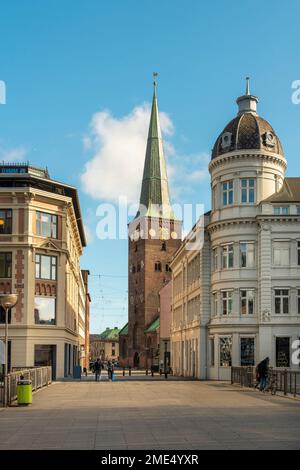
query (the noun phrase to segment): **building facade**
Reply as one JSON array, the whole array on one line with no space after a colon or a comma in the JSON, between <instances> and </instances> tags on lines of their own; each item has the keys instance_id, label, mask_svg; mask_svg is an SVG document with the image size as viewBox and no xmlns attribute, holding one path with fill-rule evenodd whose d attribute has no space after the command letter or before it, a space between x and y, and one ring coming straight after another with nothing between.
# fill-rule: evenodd
<instances>
[{"instance_id":1,"label":"building facade","mask_svg":"<svg viewBox=\"0 0 300 470\"><path fill-rule=\"evenodd\" d=\"M147 345L148 339L146 333L159 316L159 291L171 279L170 264L172 256L179 246L181 237L181 224L176 219L173 213L170 202L166 164L164 156L156 94L156 82L154 82L154 91L148 136L139 210L134 220L129 224L128 261L129 265L128 274L128 317L127 336L122 333L121 364L136 367L146 367L149 360L149 349Z\"/></svg>"},{"instance_id":2,"label":"building facade","mask_svg":"<svg viewBox=\"0 0 300 470\"><path fill-rule=\"evenodd\" d=\"M50 179L48 171L22 164L15 165L0 165L0 293L17 293L19 302L11 311L9 321L9 367L26 367L52 365L53 378L61 378L72 374L74 365L80 365L80 348L85 346L84 332L85 328L85 307L84 290L79 261L86 243L77 192L75 188ZM1 311L0 336L4 337L4 315Z\"/></svg>"},{"instance_id":3,"label":"building facade","mask_svg":"<svg viewBox=\"0 0 300 470\"><path fill-rule=\"evenodd\" d=\"M114 328L107 328L100 334L94 334L90 335L90 350L91 360L94 361L99 357L102 361L106 361L110 360L114 362L118 361L119 357L119 334L120 330L116 327Z\"/></svg>"},{"instance_id":4,"label":"building facade","mask_svg":"<svg viewBox=\"0 0 300 470\"><path fill-rule=\"evenodd\" d=\"M171 266L173 273L172 364L174 372L179 375L192 376L204 379L230 379L230 366L254 365L267 356L274 367L293 367L292 356L295 342L300 335L300 178L286 178L285 173L287 164L280 141L271 125L257 114L258 98L250 94L248 82L246 94L237 99L238 114L224 129L216 141L209 166L212 194L212 211L205 216L201 247L194 252L186 248L186 239L173 259ZM197 228L193 228L190 237L196 235Z\"/></svg>"}]
</instances>

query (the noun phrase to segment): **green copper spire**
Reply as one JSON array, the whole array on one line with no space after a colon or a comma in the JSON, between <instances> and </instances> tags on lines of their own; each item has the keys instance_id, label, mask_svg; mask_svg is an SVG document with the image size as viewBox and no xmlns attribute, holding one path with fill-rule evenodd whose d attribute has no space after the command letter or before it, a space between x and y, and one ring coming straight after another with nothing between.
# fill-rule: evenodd
<instances>
[{"instance_id":1,"label":"green copper spire","mask_svg":"<svg viewBox=\"0 0 300 470\"><path fill-rule=\"evenodd\" d=\"M137 214L137 217L141 215L152 217L161 217L169 219L175 219L174 214L170 202L166 164L164 155L162 138L159 120L159 116L156 93L156 73L154 73L154 90L151 113L146 152L142 185L140 200L140 208Z\"/></svg>"}]
</instances>

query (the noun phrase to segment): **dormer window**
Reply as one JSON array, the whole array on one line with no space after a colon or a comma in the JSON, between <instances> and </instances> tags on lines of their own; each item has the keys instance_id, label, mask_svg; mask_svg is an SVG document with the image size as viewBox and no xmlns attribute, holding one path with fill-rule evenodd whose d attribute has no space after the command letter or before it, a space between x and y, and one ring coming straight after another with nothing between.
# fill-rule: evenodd
<instances>
[{"instance_id":1,"label":"dormer window","mask_svg":"<svg viewBox=\"0 0 300 470\"><path fill-rule=\"evenodd\" d=\"M274 215L288 215L289 213L289 206L275 206L274 209Z\"/></svg>"},{"instance_id":2,"label":"dormer window","mask_svg":"<svg viewBox=\"0 0 300 470\"><path fill-rule=\"evenodd\" d=\"M228 132L226 132L222 134L221 139L221 145L222 149L225 149L231 146L232 140L232 133Z\"/></svg>"},{"instance_id":3,"label":"dormer window","mask_svg":"<svg viewBox=\"0 0 300 470\"><path fill-rule=\"evenodd\" d=\"M271 147L274 147L275 145L275 137L273 133L269 131L266 132L262 135L264 145Z\"/></svg>"}]
</instances>

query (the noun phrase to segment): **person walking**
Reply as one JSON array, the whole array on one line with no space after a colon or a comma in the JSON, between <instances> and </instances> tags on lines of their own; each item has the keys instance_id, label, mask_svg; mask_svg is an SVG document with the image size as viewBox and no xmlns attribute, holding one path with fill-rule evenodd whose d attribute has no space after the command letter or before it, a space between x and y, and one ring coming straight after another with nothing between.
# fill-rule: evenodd
<instances>
[{"instance_id":1,"label":"person walking","mask_svg":"<svg viewBox=\"0 0 300 470\"><path fill-rule=\"evenodd\" d=\"M113 379L114 367L112 361L109 360L107 366L108 375L108 379L112 381Z\"/></svg>"},{"instance_id":2,"label":"person walking","mask_svg":"<svg viewBox=\"0 0 300 470\"><path fill-rule=\"evenodd\" d=\"M94 364L95 377L95 381L99 381L99 380L101 377L101 373L102 365L100 359L101 358L97 358L97 359Z\"/></svg>"},{"instance_id":3,"label":"person walking","mask_svg":"<svg viewBox=\"0 0 300 470\"><path fill-rule=\"evenodd\" d=\"M259 378L260 382L259 383L259 390L261 391L265 391L267 387L267 380L269 368L269 357L267 357L257 365L257 374Z\"/></svg>"}]
</instances>

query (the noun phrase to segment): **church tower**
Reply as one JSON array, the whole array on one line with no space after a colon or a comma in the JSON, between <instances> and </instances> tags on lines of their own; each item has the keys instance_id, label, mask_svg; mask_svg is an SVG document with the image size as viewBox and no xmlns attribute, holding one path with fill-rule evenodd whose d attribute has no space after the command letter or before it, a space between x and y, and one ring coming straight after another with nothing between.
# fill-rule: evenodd
<instances>
[{"instance_id":1,"label":"church tower","mask_svg":"<svg viewBox=\"0 0 300 470\"><path fill-rule=\"evenodd\" d=\"M134 220L129 225L129 234L128 311L128 331L126 340L126 360L123 353L123 361L132 366L141 367L148 367L153 359L153 349L149 359L150 352L146 342L145 330L150 327L153 322L159 318L159 291L165 284L171 280L171 271L169 265L173 255L180 245L181 241L181 222L177 221L171 207L167 174L166 163L164 155L156 93L156 80L154 80L154 90L145 159L139 209ZM155 79L157 74L153 74Z\"/></svg>"}]
</instances>

